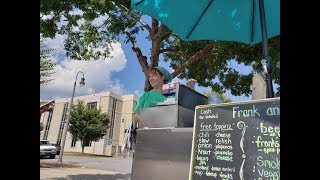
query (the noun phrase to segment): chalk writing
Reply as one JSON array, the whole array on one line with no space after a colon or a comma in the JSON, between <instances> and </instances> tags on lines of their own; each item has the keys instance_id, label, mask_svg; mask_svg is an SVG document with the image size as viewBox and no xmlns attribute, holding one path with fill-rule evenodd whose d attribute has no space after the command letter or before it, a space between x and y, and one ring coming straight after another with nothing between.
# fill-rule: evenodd
<instances>
[{"instance_id":1,"label":"chalk writing","mask_svg":"<svg viewBox=\"0 0 320 180\"><path fill-rule=\"evenodd\" d=\"M211 125L207 125L202 123L200 125L200 130L211 130L212 128L212 126Z\"/></svg>"},{"instance_id":2,"label":"chalk writing","mask_svg":"<svg viewBox=\"0 0 320 180\"><path fill-rule=\"evenodd\" d=\"M259 135L254 142L258 148L270 147L273 148L279 148L280 146L280 142L278 140L274 140L272 137L271 140L263 140L262 136Z\"/></svg>"},{"instance_id":3,"label":"chalk writing","mask_svg":"<svg viewBox=\"0 0 320 180\"><path fill-rule=\"evenodd\" d=\"M199 143L208 143L209 141L209 139L205 138L199 138Z\"/></svg>"},{"instance_id":4,"label":"chalk writing","mask_svg":"<svg viewBox=\"0 0 320 180\"><path fill-rule=\"evenodd\" d=\"M217 173L206 171L205 175L208 176L210 176L217 177Z\"/></svg>"},{"instance_id":5,"label":"chalk writing","mask_svg":"<svg viewBox=\"0 0 320 180\"><path fill-rule=\"evenodd\" d=\"M230 138L231 136L231 134L229 133L225 133L217 132L215 135L215 137L217 137Z\"/></svg>"},{"instance_id":6,"label":"chalk writing","mask_svg":"<svg viewBox=\"0 0 320 180\"><path fill-rule=\"evenodd\" d=\"M232 174L228 173L219 172L221 173L219 175L221 179L226 180L233 179L233 178Z\"/></svg>"},{"instance_id":7,"label":"chalk writing","mask_svg":"<svg viewBox=\"0 0 320 180\"><path fill-rule=\"evenodd\" d=\"M209 138L210 137L209 132L201 132L196 136L200 137Z\"/></svg>"},{"instance_id":8,"label":"chalk writing","mask_svg":"<svg viewBox=\"0 0 320 180\"><path fill-rule=\"evenodd\" d=\"M204 117L207 119L214 119L219 118L218 113L215 114L207 115Z\"/></svg>"},{"instance_id":9,"label":"chalk writing","mask_svg":"<svg viewBox=\"0 0 320 180\"><path fill-rule=\"evenodd\" d=\"M200 112L200 114L210 114L211 112L211 110L209 109L201 109Z\"/></svg>"},{"instance_id":10,"label":"chalk writing","mask_svg":"<svg viewBox=\"0 0 320 180\"><path fill-rule=\"evenodd\" d=\"M221 167L211 166L211 170L214 171L221 171Z\"/></svg>"},{"instance_id":11,"label":"chalk writing","mask_svg":"<svg viewBox=\"0 0 320 180\"><path fill-rule=\"evenodd\" d=\"M280 154L280 148L261 148L257 149L257 151L262 152L266 154L273 153Z\"/></svg>"},{"instance_id":12,"label":"chalk writing","mask_svg":"<svg viewBox=\"0 0 320 180\"><path fill-rule=\"evenodd\" d=\"M206 171L210 168L207 166L195 166L194 169L199 170L206 170Z\"/></svg>"},{"instance_id":13,"label":"chalk writing","mask_svg":"<svg viewBox=\"0 0 320 180\"><path fill-rule=\"evenodd\" d=\"M201 123L200 126L200 131L220 131L222 132L227 131L231 131L233 130L232 125L233 124L228 124L224 123L222 124L218 124L215 122L211 125L212 124L208 125Z\"/></svg>"},{"instance_id":14,"label":"chalk writing","mask_svg":"<svg viewBox=\"0 0 320 180\"><path fill-rule=\"evenodd\" d=\"M261 168L263 169L259 169L257 170L260 177L262 177L262 179L271 178L269 179L278 180L280 179L280 174L279 172L271 171L267 169Z\"/></svg>"},{"instance_id":15,"label":"chalk writing","mask_svg":"<svg viewBox=\"0 0 320 180\"><path fill-rule=\"evenodd\" d=\"M222 171L231 172L235 172L235 167L229 168L231 167L222 167Z\"/></svg>"},{"instance_id":16,"label":"chalk writing","mask_svg":"<svg viewBox=\"0 0 320 180\"><path fill-rule=\"evenodd\" d=\"M208 157L202 157L197 155L196 160L203 161L208 161Z\"/></svg>"},{"instance_id":17,"label":"chalk writing","mask_svg":"<svg viewBox=\"0 0 320 180\"><path fill-rule=\"evenodd\" d=\"M202 143L203 144L198 144L198 148L212 148L212 144Z\"/></svg>"},{"instance_id":18,"label":"chalk writing","mask_svg":"<svg viewBox=\"0 0 320 180\"><path fill-rule=\"evenodd\" d=\"M216 139L215 143L220 144L231 144L231 139L229 138L219 138L221 139Z\"/></svg>"},{"instance_id":19,"label":"chalk writing","mask_svg":"<svg viewBox=\"0 0 320 180\"><path fill-rule=\"evenodd\" d=\"M260 130L263 135L267 136L276 137L280 137L280 127L276 126L267 126L262 122L261 121L259 128L260 126Z\"/></svg>"},{"instance_id":20,"label":"chalk writing","mask_svg":"<svg viewBox=\"0 0 320 180\"><path fill-rule=\"evenodd\" d=\"M280 162L279 158L276 158L272 160L267 159L263 158L265 157L259 156L258 155L256 164L260 167L262 167L270 169L275 169L280 170Z\"/></svg>"},{"instance_id":21,"label":"chalk writing","mask_svg":"<svg viewBox=\"0 0 320 180\"><path fill-rule=\"evenodd\" d=\"M273 107L271 108L271 107L266 110L266 114L270 116L279 116L280 114L280 108L278 107Z\"/></svg>"},{"instance_id":22,"label":"chalk writing","mask_svg":"<svg viewBox=\"0 0 320 180\"><path fill-rule=\"evenodd\" d=\"M225 149L232 150L233 148L230 144L229 146L223 145L219 145L219 144L215 146L215 150L224 150Z\"/></svg>"},{"instance_id":23,"label":"chalk writing","mask_svg":"<svg viewBox=\"0 0 320 180\"><path fill-rule=\"evenodd\" d=\"M194 174L201 176L202 176L203 172L204 171L200 171L196 170L195 169Z\"/></svg>"},{"instance_id":24,"label":"chalk writing","mask_svg":"<svg viewBox=\"0 0 320 180\"><path fill-rule=\"evenodd\" d=\"M192 150L193 152L190 165L190 173L189 180L203 180L211 179L228 180L246 180L250 179L255 180L280 180L280 98L272 98L262 100L234 103L212 106L212 105L196 107L194 125L194 136L192 144Z\"/></svg>"},{"instance_id":25,"label":"chalk writing","mask_svg":"<svg viewBox=\"0 0 320 180\"><path fill-rule=\"evenodd\" d=\"M260 115L257 108L256 109L254 104L251 109L247 110L249 109L241 110L236 110L240 108L239 106L234 107L232 108L233 112L232 111L233 118L246 117L260 117Z\"/></svg>"},{"instance_id":26,"label":"chalk writing","mask_svg":"<svg viewBox=\"0 0 320 180\"><path fill-rule=\"evenodd\" d=\"M210 155L211 154L211 150L206 150L198 149L198 154L205 155Z\"/></svg>"},{"instance_id":27,"label":"chalk writing","mask_svg":"<svg viewBox=\"0 0 320 180\"><path fill-rule=\"evenodd\" d=\"M229 151L214 151L214 154L217 155L223 155L232 156L233 154L233 152L228 150Z\"/></svg>"},{"instance_id":28,"label":"chalk writing","mask_svg":"<svg viewBox=\"0 0 320 180\"><path fill-rule=\"evenodd\" d=\"M233 157L227 156L217 155L215 158L215 159L225 161L233 161Z\"/></svg>"},{"instance_id":29,"label":"chalk writing","mask_svg":"<svg viewBox=\"0 0 320 180\"><path fill-rule=\"evenodd\" d=\"M200 114L198 118L201 119L205 119L203 118L208 119L215 119L219 118L219 114L218 113L212 114L210 109L201 109L200 112Z\"/></svg>"},{"instance_id":30,"label":"chalk writing","mask_svg":"<svg viewBox=\"0 0 320 180\"><path fill-rule=\"evenodd\" d=\"M213 124L213 129L217 131L223 131L221 132L233 130L232 126L233 125L224 123L222 124L217 124L215 121Z\"/></svg>"}]
</instances>

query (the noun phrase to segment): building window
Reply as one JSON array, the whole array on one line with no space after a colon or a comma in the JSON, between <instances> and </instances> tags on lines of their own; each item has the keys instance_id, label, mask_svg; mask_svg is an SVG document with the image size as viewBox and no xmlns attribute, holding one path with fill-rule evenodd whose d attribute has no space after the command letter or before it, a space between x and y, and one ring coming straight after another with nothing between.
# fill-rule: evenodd
<instances>
[{"instance_id":1,"label":"building window","mask_svg":"<svg viewBox=\"0 0 320 180\"><path fill-rule=\"evenodd\" d=\"M110 123L110 127L109 138L112 139L113 137L114 124L116 112L117 99L113 98L111 98L112 100L112 107L111 112Z\"/></svg>"},{"instance_id":2,"label":"building window","mask_svg":"<svg viewBox=\"0 0 320 180\"><path fill-rule=\"evenodd\" d=\"M61 145L61 139L58 139L56 142L57 145Z\"/></svg>"},{"instance_id":3,"label":"building window","mask_svg":"<svg viewBox=\"0 0 320 180\"><path fill-rule=\"evenodd\" d=\"M68 106L68 102L64 104L64 108L63 111L60 125L57 139L57 143L56 144L60 145L62 136L63 135L63 131L64 127L67 114Z\"/></svg>"},{"instance_id":4,"label":"building window","mask_svg":"<svg viewBox=\"0 0 320 180\"><path fill-rule=\"evenodd\" d=\"M71 147L75 147L76 145L76 139L74 138L72 138Z\"/></svg>"},{"instance_id":5,"label":"building window","mask_svg":"<svg viewBox=\"0 0 320 180\"><path fill-rule=\"evenodd\" d=\"M97 102L89 102L91 103L87 103L87 108L90 109L96 109L97 107Z\"/></svg>"},{"instance_id":6,"label":"building window","mask_svg":"<svg viewBox=\"0 0 320 180\"><path fill-rule=\"evenodd\" d=\"M45 128L43 139L46 140L48 137L48 133L50 128L52 116L52 111L49 111L47 122Z\"/></svg>"}]
</instances>

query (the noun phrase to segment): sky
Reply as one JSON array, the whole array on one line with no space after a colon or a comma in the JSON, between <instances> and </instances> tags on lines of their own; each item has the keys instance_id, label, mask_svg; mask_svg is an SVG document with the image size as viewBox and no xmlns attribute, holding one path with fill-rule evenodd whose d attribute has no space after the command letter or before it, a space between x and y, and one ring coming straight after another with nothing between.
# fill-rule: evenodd
<instances>
[{"instance_id":1,"label":"sky","mask_svg":"<svg viewBox=\"0 0 320 180\"><path fill-rule=\"evenodd\" d=\"M45 42L46 48L54 48L58 50L54 52L53 51L51 59L57 63L57 65L54 70L55 72L52 77L54 80L47 84L40 86L40 100L48 100L71 97L74 83L77 77L77 85L76 87L75 96L80 96L103 92L110 91L120 95L133 94L141 95L143 92L145 78L143 73L134 53L132 52L130 44L127 44L119 42L113 44L112 57L105 59L84 61L72 60L65 56L65 52L63 49L63 41L64 37L61 35L57 35L55 39L50 39ZM242 96L238 97L232 96L229 92L227 95L233 102L251 100L251 96L247 97ZM247 73L251 71L250 67L246 67L233 63L232 66L242 69L242 72ZM209 91L210 88L200 87L196 84L195 90L200 93L205 91ZM82 78L82 73L76 74L80 71L83 72L85 80L85 85L81 87L79 86L80 78ZM162 66L166 68L173 73L173 69L169 67L169 63L159 62L159 66ZM186 80L176 78L171 81L174 82L179 82L186 85ZM146 45L142 48L144 52L150 46Z\"/></svg>"},{"instance_id":2,"label":"sky","mask_svg":"<svg viewBox=\"0 0 320 180\"><path fill-rule=\"evenodd\" d=\"M51 75L54 80L49 83L44 85L40 85L40 100L50 100L62 98L68 98L72 96L73 85L77 77L77 86L75 92L75 96L79 96L93 94L102 92L111 91L119 95L136 94L139 96L143 93L145 78L137 59L132 49L132 45L123 43L123 38L120 38L120 42L112 43L113 49L111 55L112 57L105 59L82 61L72 60L66 57L63 47L63 41L66 36L58 35L53 39L48 39L45 43L46 48L53 48L57 50L53 52L51 58L58 65L54 68L55 74ZM146 35L142 32L138 37L137 42L144 54L149 57L150 55L150 51L151 43L145 39ZM233 61L230 65L245 74L249 73L253 70L251 67L240 65ZM251 96L232 96L228 90L226 95L234 102L251 100ZM195 90L200 93L211 91L209 88L201 87L200 88L196 82ZM173 69L169 67L169 63L163 63L160 56L159 66L163 66L173 73ZM85 85L81 87L79 86L80 78L82 78L82 73L76 74L80 71L83 72L85 80ZM186 79L178 79L177 77L172 80L172 82L179 82L186 85ZM92 23L98 24L102 22L100 19Z\"/></svg>"}]
</instances>

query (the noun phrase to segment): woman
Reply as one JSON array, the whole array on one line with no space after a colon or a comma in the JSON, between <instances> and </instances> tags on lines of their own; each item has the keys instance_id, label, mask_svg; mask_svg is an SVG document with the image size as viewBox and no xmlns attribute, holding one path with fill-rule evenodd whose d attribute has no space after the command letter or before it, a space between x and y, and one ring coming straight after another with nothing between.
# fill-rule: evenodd
<instances>
[{"instance_id":1,"label":"woman","mask_svg":"<svg viewBox=\"0 0 320 180\"><path fill-rule=\"evenodd\" d=\"M153 107L157 106L158 101L159 102L163 102L165 100L165 96L162 95L162 86L167 83L171 82L171 81L173 77L171 73L164 68L162 67L155 67L151 69L150 69L148 74L149 74L148 78L149 82L152 87L152 89L142 94L137 103L137 105L133 113L133 118L136 123L139 123L141 118L140 113L140 109L143 108Z\"/></svg>"}]
</instances>

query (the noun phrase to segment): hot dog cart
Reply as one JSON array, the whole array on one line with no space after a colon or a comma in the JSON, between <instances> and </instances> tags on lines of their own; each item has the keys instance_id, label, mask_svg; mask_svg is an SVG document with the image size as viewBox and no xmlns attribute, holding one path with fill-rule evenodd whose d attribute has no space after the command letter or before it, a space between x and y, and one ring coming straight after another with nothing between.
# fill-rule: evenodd
<instances>
[{"instance_id":1,"label":"hot dog cart","mask_svg":"<svg viewBox=\"0 0 320 180\"><path fill-rule=\"evenodd\" d=\"M192 135L194 118L195 106L207 104L209 98L182 84L179 84L175 89L172 94L167 94L171 100L166 102L160 103L155 107L141 109L141 122L136 132L136 143L134 148L134 152L132 168L132 180L155 180L159 179L176 180L184 180L188 179L192 140Z\"/></svg>"}]
</instances>

